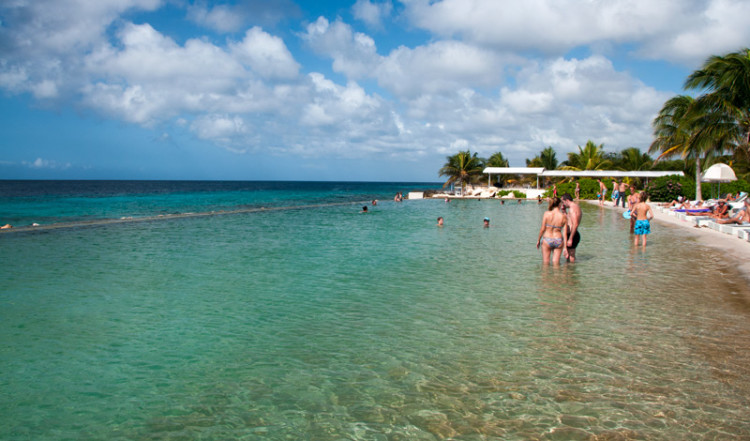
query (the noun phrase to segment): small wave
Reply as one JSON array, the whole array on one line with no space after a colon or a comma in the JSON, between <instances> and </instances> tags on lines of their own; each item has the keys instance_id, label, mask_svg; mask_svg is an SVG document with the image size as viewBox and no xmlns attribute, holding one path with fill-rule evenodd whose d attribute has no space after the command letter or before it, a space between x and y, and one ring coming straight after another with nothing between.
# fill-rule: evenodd
<instances>
[{"instance_id":1,"label":"small wave","mask_svg":"<svg viewBox=\"0 0 750 441\"><path fill-rule=\"evenodd\" d=\"M352 205L357 205L367 202L341 202L303 205L271 207L257 207L232 210L226 210L199 212L191 212L168 214L164 214L140 217L126 216L115 219L102 219L54 223L46 225L41 225L37 223L27 226L22 226L0 230L0 234L19 233L23 232L42 231L110 225L123 224L141 222L148 222L203 217L243 214L261 212L285 211L331 207L335 206Z\"/></svg>"}]
</instances>

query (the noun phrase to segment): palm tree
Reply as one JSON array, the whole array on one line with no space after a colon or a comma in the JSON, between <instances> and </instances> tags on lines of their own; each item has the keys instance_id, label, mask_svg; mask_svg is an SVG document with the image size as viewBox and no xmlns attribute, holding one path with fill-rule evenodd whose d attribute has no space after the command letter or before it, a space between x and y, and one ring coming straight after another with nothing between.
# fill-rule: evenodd
<instances>
[{"instance_id":1,"label":"palm tree","mask_svg":"<svg viewBox=\"0 0 750 441\"><path fill-rule=\"evenodd\" d=\"M556 170L559 164L557 159L555 150L549 145L548 147L542 150L539 155L530 160L526 158L526 167L539 167L543 168L547 170ZM545 177L545 186L549 185L550 179L547 177Z\"/></svg>"},{"instance_id":2,"label":"palm tree","mask_svg":"<svg viewBox=\"0 0 750 441\"><path fill-rule=\"evenodd\" d=\"M632 147L621 150L620 157L618 163L620 169L627 171L638 171L650 169L653 163L652 158L646 153L641 153L640 149L635 147Z\"/></svg>"},{"instance_id":3,"label":"palm tree","mask_svg":"<svg viewBox=\"0 0 750 441\"><path fill-rule=\"evenodd\" d=\"M641 153L640 149L636 147L631 147L621 150L618 155L614 155L615 163L615 169L626 171L638 171L651 169L653 164L652 158L646 153ZM628 184L640 186L642 182L642 178L633 178Z\"/></svg>"},{"instance_id":4,"label":"palm tree","mask_svg":"<svg viewBox=\"0 0 750 441\"><path fill-rule=\"evenodd\" d=\"M539 156L541 163L542 167L548 170L555 170L559 164L557 159L555 150L550 146L549 146L542 151Z\"/></svg>"},{"instance_id":5,"label":"palm tree","mask_svg":"<svg viewBox=\"0 0 750 441\"><path fill-rule=\"evenodd\" d=\"M509 162L504 156L501 152L497 152L490 156L486 163L486 167L509 167ZM504 183L508 179L508 175L497 175L497 183Z\"/></svg>"},{"instance_id":6,"label":"palm tree","mask_svg":"<svg viewBox=\"0 0 750 441\"><path fill-rule=\"evenodd\" d=\"M550 146L541 151L540 154L532 159L526 159L526 167L542 167L548 170L553 170L557 168L559 164L557 159L555 150Z\"/></svg>"},{"instance_id":7,"label":"palm tree","mask_svg":"<svg viewBox=\"0 0 750 441\"><path fill-rule=\"evenodd\" d=\"M740 51L722 56L713 56L708 58L701 69L696 71L688 77L685 83L685 89L704 89L710 92L698 98L702 107L710 109L712 113L722 114L726 117L725 127L719 128L721 132L733 138L738 147L742 146L746 152L750 152L750 49L746 48Z\"/></svg>"},{"instance_id":8,"label":"palm tree","mask_svg":"<svg viewBox=\"0 0 750 441\"><path fill-rule=\"evenodd\" d=\"M726 130L726 115L717 111L706 103L687 95L679 95L668 100L652 123L656 137L649 149L650 153L660 153L656 161L679 154L684 159L694 159L696 176L696 199L702 199L701 186L700 182L702 161L708 159L714 154L730 148L731 137Z\"/></svg>"},{"instance_id":9,"label":"palm tree","mask_svg":"<svg viewBox=\"0 0 750 441\"><path fill-rule=\"evenodd\" d=\"M476 181L482 174L484 167L484 161L478 157L476 152L472 155L469 149L447 157L447 161L439 172L440 176L448 176L448 179L443 186L444 188L453 183L460 182L462 194L466 183Z\"/></svg>"},{"instance_id":10,"label":"palm tree","mask_svg":"<svg viewBox=\"0 0 750 441\"><path fill-rule=\"evenodd\" d=\"M584 147L578 146L579 153L571 152L568 153L568 159L560 169L567 170L573 170L577 171L588 170L601 170L606 169L612 166L611 162L604 157L603 144L597 146L593 141L589 140Z\"/></svg>"},{"instance_id":11,"label":"palm tree","mask_svg":"<svg viewBox=\"0 0 750 441\"><path fill-rule=\"evenodd\" d=\"M504 156L502 152L497 152L490 156L486 163L486 166L491 167L508 167L509 162Z\"/></svg>"}]
</instances>

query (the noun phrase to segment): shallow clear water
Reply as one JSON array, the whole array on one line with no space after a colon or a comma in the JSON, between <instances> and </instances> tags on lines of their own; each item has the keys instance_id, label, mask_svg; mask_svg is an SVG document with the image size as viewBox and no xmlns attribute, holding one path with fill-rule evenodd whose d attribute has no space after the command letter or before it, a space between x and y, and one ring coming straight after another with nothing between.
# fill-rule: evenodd
<instances>
[{"instance_id":1,"label":"shallow clear water","mask_svg":"<svg viewBox=\"0 0 750 441\"><path fill-rule=\"evenodd\" d=\"M0 235L0 373L0 440L107 439L391 440L570 439L750 439L747 411L750 401L750 309L745 282L719 254L697 246L686 232L655 225L646 250L632 248L625 224L616 212L585 205L578 264L543 269L535 244L543 209L534 203L500 205L497 201L383 201L365 215L353 204ZM435 228L436 216L445 216L446 227ZM492 228L480 226L485 215L492 218Z\"/></svg>"}]
</instances>

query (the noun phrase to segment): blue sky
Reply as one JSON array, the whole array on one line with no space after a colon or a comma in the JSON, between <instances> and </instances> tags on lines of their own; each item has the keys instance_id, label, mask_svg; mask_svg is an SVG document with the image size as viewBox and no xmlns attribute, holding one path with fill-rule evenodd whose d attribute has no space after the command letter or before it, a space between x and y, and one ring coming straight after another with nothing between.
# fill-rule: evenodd
<instances>
[{"instance_id":1,"label":"blue sky","mask_svg":"<svg viewBox=\"0 0 750 441\"><path fill-rule=\"evenodd\" d=\"M0 6L0 179L177 179L439 181L438 171L448 155L467 148L486 157L500 150L514 166L521 166L545 147L552 146L561 160L589 139L613 152L632 146L646 150L651 141L651 121L666 99L681 92L684 79L710 55L733 52L749 45L750 29L743 21L750 13L750 0L610 0L496 0L312 1L276 0L194 1L172 0L4 0Z\"/></svg>"}]
</instances>

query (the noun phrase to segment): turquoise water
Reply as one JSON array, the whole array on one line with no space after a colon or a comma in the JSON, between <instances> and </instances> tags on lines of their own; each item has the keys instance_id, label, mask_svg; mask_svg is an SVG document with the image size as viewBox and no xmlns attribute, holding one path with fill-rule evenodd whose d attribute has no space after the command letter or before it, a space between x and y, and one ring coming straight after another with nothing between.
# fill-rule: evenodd
<instances>
[{"instance_id":1,"label":"turquoise water","mask_svg":"<svg viewBox=\"0 0 750 441\"><path fill-rule=\"evenodd\" d=\"M0 440L225 440L455 440L598 439L750 439L747 411L750 399L750 313L744 281L718 253L698 247L686 233L656 225L646 250L632 248L625 224L616 212L586 205L578 264L543 269L535 244L543 209L534 203L500 205L497 201L382 201L366 215L355 202L338 205L86 227L0 235L3 274L0 287ZM445 216L446 227L435 228L436 216ZM481 228L484 216L492 217L492 228Z\"/></svg>"},{"instance_id":2,"label":"turquoise water","mask_svg":"<svg viewBox=\"0 0 750 441\"><path fill-rule=\"evenodd\" d=\"M44 226L75 222L79 223L128 218L142 219L147 217L180 215L196 213L251 211L263 208L274 209L304 205L329 204L369 201L376 199L392 199L395 193L411 190L424 190L441 188L439 184L419 183L310 182L264 181L26 181L0 180L0 225L8 223L17 227L28 227L34 223Z\"/></svg>"}]
</instances>

